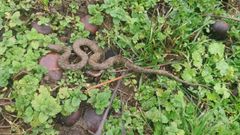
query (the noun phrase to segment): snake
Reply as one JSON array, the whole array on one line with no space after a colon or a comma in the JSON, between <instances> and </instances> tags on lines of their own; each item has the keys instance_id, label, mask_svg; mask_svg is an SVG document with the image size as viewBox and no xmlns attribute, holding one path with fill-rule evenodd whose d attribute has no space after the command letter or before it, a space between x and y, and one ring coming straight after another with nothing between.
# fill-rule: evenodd
<instances>
[{"instance_id":1,"label":"snake","mask_svg":"<svg viewBox=\"0 0 240 135\"><path fill-rule=\"evenodd\" d=\"M49 45L48 48L52 51L59 53L61 53L61 55L58 60L58 65L64 70L80 70L85 66L88 64L92 67L93 70L105 70L109 68L115 64L124 64L130 71L138 73L153 74L159 75L161 76L165 76L183 84L190 86L201 86L206 87L206 85L196 83L192 83L179 78L171 73L165 70L159 69L160 70L152 69L147 69L136 65L126 58L119 54L109 58L101 62L100 63L101 57L104 53L103 49L100 48L95 41L86 38L82 38L76 40L71 47L56 45ZM70 63L69 61L72 51L79 57L82 59L77 63ZM89 56L91 57L87 56L89 55L80 48L84 46L89 47L93 54Z\"/></svg>"}]
</instances>

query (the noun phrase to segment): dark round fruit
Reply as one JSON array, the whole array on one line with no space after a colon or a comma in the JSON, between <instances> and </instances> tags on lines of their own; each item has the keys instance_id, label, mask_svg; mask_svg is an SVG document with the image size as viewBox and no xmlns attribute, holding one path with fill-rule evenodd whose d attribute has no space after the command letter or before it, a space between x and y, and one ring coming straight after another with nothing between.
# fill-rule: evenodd
<instances>
[{"instance_id":1,"label":"dark round fruit","mask_svg":"<svg viewBox=\"0 0 240 135\"><path fill-rule=\"evenodd\" d=\"M70 115L64 118L63 121L64 125L68 126L72 126L78 121L81 116L81 113L79 109L78 111L74 112Z\"/></svg>"},{"instance_id":2,"label":"dark round fruit","mask_svg":"<svg viewBox=\"0 0 240 135\"><path fill-rule=\"evenodd\" d=\"M213 38L217 40L222 40L226 39L227 35L227 31L229 30L229 25L224 21L219 20L217 21L213 24L211 28L212 32L211 31L212 35L212 39Z\"/></svg>"},{"instance_id":3,"label":"dark round fruit","mask_svg":"<svg viewBox=\"0 0 240 135\"><path fill-rule=\"evenodd\" d=\"M81 21L84 25L85 30L86 30L92 33L93 34L95 34L98 29L98 27L97 26L90 23L89 22L90 17L91 16L88 15L84 16L82 19L81 17Z\"/></svg>"}]
</instances>

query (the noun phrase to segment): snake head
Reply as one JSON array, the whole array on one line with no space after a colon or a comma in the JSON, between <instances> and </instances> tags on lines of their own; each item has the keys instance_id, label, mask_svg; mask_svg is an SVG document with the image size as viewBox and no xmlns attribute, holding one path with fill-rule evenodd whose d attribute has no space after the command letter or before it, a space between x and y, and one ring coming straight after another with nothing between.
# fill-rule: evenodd
<instances>
[{"instance_id":1,"label":"snake head","mask_svg":"<svg viewBox=\"0 0 240 135\"><path fill-rule=\"evenodd\" d=\"M51 44L51 45L48 46L49 50L59 53L65 52L64 51L64 47L63 46Z\"/></svg>"}]
</instances>

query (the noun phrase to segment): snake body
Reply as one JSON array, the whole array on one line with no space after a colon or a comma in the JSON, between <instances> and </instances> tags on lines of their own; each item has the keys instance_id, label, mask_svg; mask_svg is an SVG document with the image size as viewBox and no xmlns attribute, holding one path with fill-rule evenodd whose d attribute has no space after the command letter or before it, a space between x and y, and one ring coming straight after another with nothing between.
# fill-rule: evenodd
<instances>
[{"instance_id":1,"label":"snake body","mask_svg":"<svg viewBox=\"0 0 240 135\"><path fill-rule=\"evenodd\" d=\"M49 49L56 52L61 53L62 53L58 61L59 66L63 69L66 70L79 70L83 68L87 63L95 70L104 70L109 68L115 64L117 63L121 63L125 65L128 69L134 72L141 73L155 74L165 76L175 80L176 81L187 85L194 86L204 86L206 85L191 83L181 79L170 73L165 70L161 70L147 69L141 67L134 64L127 59L123 57L120 55L118 55L111 57L100 63L99 62L104 52L103 51L97 44L97 43L91 40L87 39L80 39L75 41L72 47L73 48L63 46L55 45L49 45ZM81 61L75 64L70 64L69 59L72 49L76 55L81 58ZM86 46L90 48L93 52L93 53L94 54L89 57L80 47L82 46Z\"/></svg>"}]
</instances>

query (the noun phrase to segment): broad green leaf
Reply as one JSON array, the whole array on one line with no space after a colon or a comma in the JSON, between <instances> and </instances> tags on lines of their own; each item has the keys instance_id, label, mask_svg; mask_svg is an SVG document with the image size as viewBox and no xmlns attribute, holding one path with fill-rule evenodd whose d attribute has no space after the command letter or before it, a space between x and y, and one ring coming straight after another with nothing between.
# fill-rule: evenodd
<instances>
[{"instance_id":1,"label":"broad green leaf","mask_svg":"<svg viewBox=\"0 0 240 135\"><path fill-rule=\"evenodd\" d=\"M210 54L218 55L222 58L224 54L224 48L225 48L224 44L217 42L213 42L215 43L210 44L208 50Z\"/></svg>"},{"instance_id":2,"label":"broad green leaf","mask_svg":"<svg viewBox=\"0 0 240 135\"><path fill-rule=\"evenodd\" d=\"M202 58L201 54L197 51L194 51L192 54L193 61L193 65L197 67L199 70L201 68L203 59Z\"/></svg>"},{"instance_id":3,"label":"broad green leaf","mask_svg":"<svg viewBox=\"0 0 240 135\"><path fill-rule=\"evenodd\" d=\"M44 86L40 86L39 90L40 94L34 96L36 97L32 100L32 105L35 111L36 110L40 112L51 116L54 116L61 111L61 107L55 98L50 95L50 91L49 88L48 88ZM43 119L45 118L44 116ZM42 115L44 114L40 114Z\"/></svg>"},{"instance_id":4,"label":"broad green leaf","mask_svg":"<svg viewBox=\"0 0 240 135\"><path fill-rule=\"evenodd\" d=\"M31 45L32 48L36 50L37 49L38 49L41 44L40 42L36 41L32 41L30 45Z\"/></svg>"},{"instance_id":5,"label":"broad green leaf","mask_svg":"<svg viewBox=\"0 0 240 135\"><path fill-rule=\"evenodd\" d=\"M23 118L25 122L31 122L33 118L33 109L30 107L29 107L25 110L24 114L24 118Z\"/></svg>"},{"instance_id":6,"label":"broad green leaf","mask_svg":"<svg viewBox=\"0 0 240 135\"><path fill-rule=\"evenodd\" d=\"M177 95L173 96L175 97L171 99L171 101L175 107L181 108L185 108L186 104L184 98L184 96L183 92L179 91L178 91Z\"/></svg>"},{"instance_id":7,"label":"broad green leaf","mask_svg":"<svg viewBox=\"0 0 240 135\"><path fill-rule=\"evenodd\" d=\"M156 90L156 94L158 97L162 97L164 93L163 89L159 88Z\"/></svg>"},{"instance_id":8,"label":"broad green leaf","mask_svg":"<svg viewBox=\"0 0 240 135\"><path fill-rule=\"evenodd\" d=\"M215 81L213 79L212 72L211 74L212 69L209 67L205 67L204 69L203 67L201 74L205 81L205 82L209 83Z\"/></svg>"},{"instance_id":9,"label":"broad green leaf","mask_svg":"<svg viewBox=\"0 0 240 135\"><path fill-rule=\"evenodd\" d=\"M223 95L223 99L226 99L230 97L230 93L228 89L227 89L225 85L226 84L216 83L214 87L214 89L216 92L217 93L221 95Z\"/></svg>"},{"instance_id":10,"label":"broad green leaf","mask_svg":"<svg viewBox=\"0 0 240 135\"><path fill-rule=\"evenodd\" d=\"M92 5L88 5L88 12L93 15L94 14L99 14L101 10L99 5L97 4L93 5L92 3Z\"/></svg>"},{"instance_id":11,"label":"broad green leaf","mask_svg":"<svg viewBox=\"0 0 240 135\"><path fill-rule=\"evenodd\" d=\"M4 87L7 86L8 82L9 77L10 79L10 74L8 70L6 69L4 69L0 68L0 87Z\"/></svg>"},{"instance_id":12,"label":"broad green leaf","mask_svg":"<svg viewBox=\"0 0 240 135\"><path fill-rule=\"evenodd\" d=\"M76 25L78 29L78 30L83 31L84 29L84 24L82 22L78 22Z\"/></svg>"},{"instance_id":13,"label":"broad green leaf","mask_svg":"<svg viewBox=\"0 0 240 135\"><path fill-rule=\"evenodd\" d=\"M152 121L152 122L156 122L160 121L160 116L161 114L159 110L155 107L152 108L148 111L146 113L146 117Z\"/></svg>"},{"instance_id":14,"label":"broad green leaf","mask_svg":"<svg viewBox=\"0 0 240 135\"><path fill-rule=\"evenodd\" d=\"M103 23L104 19L104 17L100 14L96 14L90 18L89 21L89 22L93 24L100 25Z\"/></svg>"},{"instance_id":15,"label":"broad green leaf","mask_svg":"<svg viewBox=\"0 0 240 135\"><path fill-rule=\"evenodd\" d=\"M49 2L49 0L41 0L44 5L44 6L48 6Z\"/></svg>"},{"instance_id":16,"label":"broad green leaf","mask_svg":"<svg viewBox=\"0 0 240 135\"><path fill-rule=\"evenodd\" d=\"M50 18L42 16L40 16L39 19L38 24L40 25L44 24L48 24L50 22ZM49 0L45 0L43 1L47 1Z\"/></svg>"},{"instance_id":17,"label":"broad green leaf","mask_svg":"<svg viewBox=\"0 0 240 135\"><path fill-rule=\"evenodd\" d=\"M60 99L64 99L69 97L70 95L68 91L70 90L66 87L62 87L64 88L60 88L58 94L58 96Z\"/></svg>"},{"instance_id":18,"label":"broad green leaf","mask_svg":"<svg viewBox=\"0 0 240 135\"><path fill-rule=\"evenodd\" d=\"M81 100L79 98L73 97L72 100L71 105L75 107L78 107L80 104Z\"/></svg>"},{"instance_id":19,"label":"broad green leaf","mask_svg":"<svg viewBox=\"0 0 240 135\"><path fill-rule=\"evenodd\" d=\"M223 58L222 60L217 63L216 64L216 68L221 72L219 73L223 76L227 74L229 67L229 66L225 61Z\"/></svg>"},{"instance_id":20,"label":"broad green leaf","mask_svg":"<svg viewBox=\"0 0 240 135\"><path fill-rule=\"evenodd\" d=\"M145 44L143 43L138 43L134 46L136 49L137 50L141 49L145 47Z\"/></svg>"},{"instance_id":21,"label":"broad green leaf","mask_svg":"<svg viewBox=\"0 0 240 135\"><path fill-rule=\"evenodd\" d=\"M194 81L194 77L196 76L196 71L193 69L189 68L185 68L183 72L182 77L184 80L189 81L189 82Z\"/></svg>"},{"instance_id":22,"label":"broad green leaf","mask_svg":"<svg viewBox=\"0 0 240 135\"><path fill-rule=\"evenodd\" d=\"M213 101L215 101L216 102L218 98L218 97L217 93L213 92L215 93L208 92L206 95L208 100Z\"/></svg>"},{"instance_id":23,"label":"broad green leaf","mask_svg":"<svg viewBox=\"0 0 240 135\"><path fill-rule=\"evenodd\" d=\"M65 100L65 102L63 104L63 109L61 113L65 116L70 115L75 109L76 108L71 105L71 99L67 99L69 100Z\"/></svg>"},{"instance_id":24,"label":"broad green leaf","mask_svg":"<svg viewBox=\"0 0 240 135\"><path fill-rule=\"evenodd\" d=\"M39 112L39 117L38 118L41 123L42 123L46 122L49 117L47 117L49 116L41 112L40 114Z\"/></svg>"},{"instance_id":25,"label":"broad green leaf","mask_svg":"<svg viewBox=\"0 0 240 135\"><path fill-rule=\"evenodd\" d=\"M96 99L96 105L94 105L98 108L103 108L107 106L108 106L110 97L111 97L111 93L109 92L101 92L97 94Z\"/></svg>"},{"instance_id":26,"label":"broad green leaf","mask_svg":"<svg viewBox=\"0 0 240 135\"><path fill-rule=\"evenodd\" d=\"M4 46L10 47L14 47L12 46L16 45L16 38L15 37L11 37L9 38L3 42L4 44Z\"/></svg>"},{"instance_id":27,"label":"broad green leaf","mask_svg":"<svg viewBox=\"0 0 240 135\"><path fill-rule=\"evenodd\" d=\"M172 66L177 72L181 71L182 67L180 64L176 63L177 64L172 64Z\"/></svg>"},{"instance_id":28,"label":"broad green leaf","mask_svg":"<svg viewBox=\"0 0 240 135\"><path fill-rule=\"evenodd\" d=\"M3 26L3 21L1 17L0 18L0 30L2 30Z\"/></svg>"},{"instance_id":29,"label":"broad green leaf","mask_svg":"<svg viewBox=\"0 0 240 135\"><path fill-rule=\"evenodd\" d=\"M0 56L4 54L7 49L7 47L0 47Z\"/></svg>"},{"instance_id":30,"label":"broad green leaf","mask_svg":"<svg viewBox=\"0 0 240 135\"><path fill-rule=\"evenodd\" d=\"M9 25L10 27L14 27L22 24L22 21L20 19L20 12L18 11L14 13L13 14L11 17L11 21L10 19Z\"/></svg>"}]
</instances>

